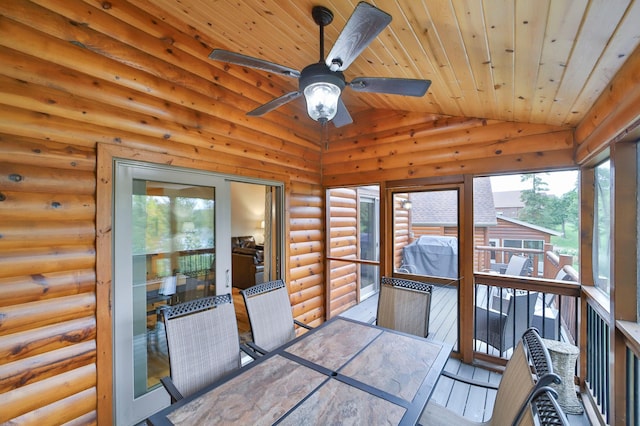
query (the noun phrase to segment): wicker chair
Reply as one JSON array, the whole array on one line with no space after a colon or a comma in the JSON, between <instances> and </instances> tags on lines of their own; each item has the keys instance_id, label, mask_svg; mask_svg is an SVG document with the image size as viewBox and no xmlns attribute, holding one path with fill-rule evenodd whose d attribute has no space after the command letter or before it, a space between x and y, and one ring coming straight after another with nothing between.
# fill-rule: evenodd
<instances>
[{"instance_id":1,"label":"wicker chair","mask_svg":"<svg viewBox=\"0 0 640 426\"><path fill-rule=\"evenodd\" d=\"M170 377L165 377L160 380L171 397L172 401L176 401L201 389L227 373L241 366L240 346L234 307L231 294L198 299L172 306L167 306L161 309L165 327L170 365ZM255 357L252 351L242 347L250 356Z\"/></svg>"},{"instance_id":2,"label":"wicker chair","mask_svg":"<svg viewBox=\"0 0 640 426\"><path fill-rule=\"evenodd\" d=\"M538 296L538 292L523 292L517 291L514 296L512 293L507 301L505 301L506 311L491 309L486 309L482 306L476 306L475 311L475 339L484 342L498 350L501 355L509 349L521 338L523 334L532 324L536 304Z\"/></svg>"},{"instance_id":3,"label":"wicker chair","mask_svg":"<svg viewBox=\"0 0 640 426\"><path fill-rule=\"evenodd\" d=\"M429 330L429 320L431 297L433 286L425 283L399 278L382 277L377 310L377 325L387 328L423 337L427 337Z\"/></svg>"},{"instance_id":4,"label":"wicker chair","mask_svg":"<svg viewBox=\"0 0 640 426\"><path fill-rule=\"evenodd\" d=\"M490 421L482 423L465 418L434 402L428 404L420 419L420 424L425 426L430 425L444 426L449 425L508 425L519 424L526 416L527 409L538 390L547 386L551 383L558 383L561 379L553 372L549 355L536 329L530 328L525 333L522 340L518 342L512 356L508 362L498 386L455 375L445 371L443 375L463 383L484 388L497 390L494 407Z\"/></svg>"},{"instance_id":5,"label":"wicker chair","mask_svg":"<svg viewBox=\"0 0 640 426\"><path fill-rule=\"evenodd\" d=\"M288 342L296 337L295 325L308 329L312 328L296 320L293 317L288 291L283 280L276 280L258 284L240 291L243 297L250 323L253 338L253 342L247 343L251 348L260 353L264 354Z\"/></svg>"}]
</instances>

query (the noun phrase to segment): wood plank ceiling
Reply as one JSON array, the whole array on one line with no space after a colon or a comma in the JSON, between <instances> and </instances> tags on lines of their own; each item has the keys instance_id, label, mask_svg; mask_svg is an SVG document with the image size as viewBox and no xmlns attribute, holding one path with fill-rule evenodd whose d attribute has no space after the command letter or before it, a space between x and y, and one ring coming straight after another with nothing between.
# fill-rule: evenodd
<instances>
[{"instance_id":1,"label":"wood plank ceiling","mask_svg":"<svg viewBox=\"0 0 640 426\"><path fill-rule=\"evenodd\" d=\"M640 1L626 0L604 1L585 0L371 0L372 4L392 15L392 22L344 73L348 81L358 76L416 78L433 80L426 97L418 98L352 92L346 88L343 98L351 113L372 109L396 110L574 127L580 122L614 75L640 42ZM246 0L129 0L134 4L199 40L206 49L221 48L260 58L297 69L319 60L318 28L311 18L311 7L321 3L334 12L334 20L325 30L325 55L329 51L357 3L353 0L306 0L284 1ZM281 94L297 89L297 80L272 75L269 82L250 95L257 106ZM299 99L280 109L284 113L304 115L304 101ZM236 75L262 73L230 65L228 71Z\"/></svg>"}]
</instances>

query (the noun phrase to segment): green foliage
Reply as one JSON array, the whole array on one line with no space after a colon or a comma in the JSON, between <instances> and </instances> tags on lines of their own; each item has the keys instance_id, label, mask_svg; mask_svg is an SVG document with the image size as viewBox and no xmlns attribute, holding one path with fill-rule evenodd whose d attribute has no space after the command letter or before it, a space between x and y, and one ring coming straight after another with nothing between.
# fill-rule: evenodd
<instances>
[{"instance_id":1,"label":"green foliage","mask_svg":"<svg viewBox=\"0 0 640 426\"><path fill-rule=\"evenodd\" d=\"M551 243L563 250L562 254L577 254L579 242L578 233L579 217L578 183L577 179L574 188L566 193L559 197L548 193L548 183L542 178L549 173L542 174L528 174L520 176L523 182L530 181L532 187L521 192L521 201L525 204L518 218L529 223L562 232L564 236L552 238Z\"/></svg>"}]
</instances>

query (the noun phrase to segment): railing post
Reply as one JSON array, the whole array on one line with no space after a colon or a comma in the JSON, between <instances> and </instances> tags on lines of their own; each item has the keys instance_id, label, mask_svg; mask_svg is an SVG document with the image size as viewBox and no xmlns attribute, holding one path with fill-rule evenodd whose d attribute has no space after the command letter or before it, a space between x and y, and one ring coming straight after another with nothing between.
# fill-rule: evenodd
<instances>
[{"instance_id":1,"label":"railing post","mask_svg":"<svg viewBox=\"0 0 640 426\"><path fill-rule=\"evenodd\" d=\"M543 249L543 278L549 279L556 275L551 275L552 268L556 267L555 266L547 254L549 252L553 252L553 245L545 242Z\"/></svg>"}]
</instances>

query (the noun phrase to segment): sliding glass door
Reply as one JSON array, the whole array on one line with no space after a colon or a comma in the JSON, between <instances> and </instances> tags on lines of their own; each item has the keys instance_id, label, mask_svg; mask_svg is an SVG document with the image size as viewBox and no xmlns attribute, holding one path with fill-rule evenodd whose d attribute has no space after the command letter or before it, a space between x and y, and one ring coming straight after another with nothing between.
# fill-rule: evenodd
<instances>
[{"instance_id":1,"label":"sliding glass door","mask_svg":"<svg viewBox=\"0 0 640 426\"><path fill-rule=\"evenodd\" d=\"M163 327L158 310L164 305L171 305L212 295L231 293L230 201L229 184L224 178L205 173L127 162L117 162L115 184L114 310L115 384L116 418L118 424L135 424L169 403L169 398L160 383L160 378L170 373Z\"/></svg>"}]
</instances>

